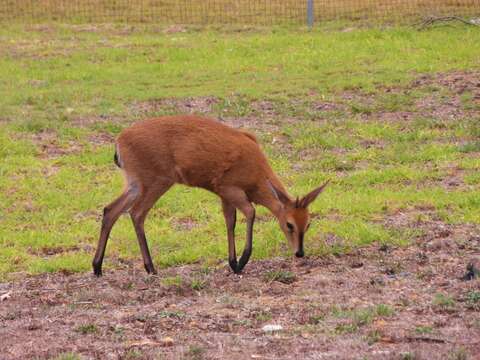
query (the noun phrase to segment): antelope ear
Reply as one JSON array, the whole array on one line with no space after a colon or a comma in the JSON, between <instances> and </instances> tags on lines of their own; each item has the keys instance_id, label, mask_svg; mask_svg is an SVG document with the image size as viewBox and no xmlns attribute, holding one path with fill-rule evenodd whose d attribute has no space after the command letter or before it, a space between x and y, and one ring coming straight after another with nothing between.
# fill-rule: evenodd
<instances>
[{"instance_id":1,"label":"antelope ear","mask_svg":"<svg viewBox=\"0 0 480 360\"><path fill-rule=\"evenodd\" d=\"M280 201L283 205L287 205L291 203L291 201L290 199L284 192L273 185L270 180L267 179L267 183L275 198Z\"/></svg>"},{"instance_id":2,"label":"antelope ear","mask_svg":"<svg viewBox=\"0 0 480 360\"><path fill-rule=\"evenodd\" d=\"M299 201L299 207L303 208L307 208L317 197L325 188L329 182L331 180L327 180L324 184L310 192Z\"/></svg>"}]
</instances>

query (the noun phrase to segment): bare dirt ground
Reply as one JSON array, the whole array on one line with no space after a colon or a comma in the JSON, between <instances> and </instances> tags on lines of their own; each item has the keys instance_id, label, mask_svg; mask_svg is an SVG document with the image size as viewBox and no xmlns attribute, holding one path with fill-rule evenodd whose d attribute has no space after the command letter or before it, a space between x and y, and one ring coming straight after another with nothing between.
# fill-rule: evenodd
<instances>
[{"instance_id":1,"label":"bare dirt ground","mask_svg":"<svg viewBox=\"0 0 480 360\"><path fill-rule=\"evenodd\" d=\"M0 353L2 359L52 358L70 352L87 359L299 359L480 359L480 279L465 280L468 261L480 258L480 238L478 229L464 225L454 226L434 222L422 223L412 214L399 214L390 220L392 224L422 227L424 231L415 244L407 248L373 245L339 257L310 258L300 261L277 259L266 261L251 261L241 276L232 274L225 261L208 270L195 265L161 270L158 276L147 276L138 264L125 264L123 270L108 270L101 279L88 274L56 274L33 277L0 285L0 294L10 294L0 304ZM263 325L282 325L282 331L270 333L264 332Z\"/></svg>"}]
</instances>

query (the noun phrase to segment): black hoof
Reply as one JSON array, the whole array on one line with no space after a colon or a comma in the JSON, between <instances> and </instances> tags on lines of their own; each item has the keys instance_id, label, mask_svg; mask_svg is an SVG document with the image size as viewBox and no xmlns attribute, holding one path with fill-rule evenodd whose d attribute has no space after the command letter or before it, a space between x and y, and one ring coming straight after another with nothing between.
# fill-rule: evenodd
<instances>
[{"instance_id":1,"label":"black hoof","mask_svg":"<svg viewBox=\"0 0 480 360\"><path fill-rule=\"evenodd\" d=\"M92 264L93 272L96 277L98 277L102 276L102 264L94 261Z\"/></svg>"},{"instance_id":2,"label":"black hoof","mask_svg":"<svg viewBox=\"0 0 480 360\"><path fill-rule=\"evenodd\" d=\"M99 268L94 267L93 272L96 277L101 277L102 275L102 270L99 266Z\"/></svg>"},{"instance_id":3,"label":"black hoof","mask_svg":"<svg viewBox=\"0 0 480 360\"><path fill-rule=\"evenodd\" d=\"M296 257L299 258L303 258L304 256L304 252L302 251L297 251L295 254Z\"/></svg>"},{"instance_id":4,"label":"black hoof","mask_svg":"<svg viewBox=\"0 0 480 360\"><path fill-rule=\"evenodd\" d=\"M246 259L242 257L242 259L241 257L237 266L236 271L237 274L241 273L244 268L248 262L248 258Z\"/></svg>"},{"instance_id":5,"label":"black hoof","mask_svg":"<svg viewBox=\"0 0 480 360\"><path fill-rule=\"evenodd\" d=\"M229 264L234 273L237 273L237 260L235 259L229 259Z\"/></svg>"},{"instance_id":6,"label":"black hoof","mask_svg":"<svg viewBox=\"0 0 480 360\"><path fill-rule=\"evenodd\" d=\"M157 274L157 272L154 266L152 265L154 264L144 264L145 268L145 269L148 274L155 275Z\"/></svg>"}]
</instances>

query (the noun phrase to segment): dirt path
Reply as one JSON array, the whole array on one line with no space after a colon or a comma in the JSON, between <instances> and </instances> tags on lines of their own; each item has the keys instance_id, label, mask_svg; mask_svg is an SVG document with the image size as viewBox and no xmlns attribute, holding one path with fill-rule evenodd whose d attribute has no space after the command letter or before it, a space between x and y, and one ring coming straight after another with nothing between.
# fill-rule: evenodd
<instances>
[{"instance_id":1,"label":"dirt path","mask_svg":"<svg viewBox=\"0 0 480 360\"><path fill-rule=\"evenodd\" d=\"M146 276L140 267L127 265L124 270L108 271L103 278L97 279L89 274L58 274L39 276L0 285L0 295L9 292L11 296L0 303L0 353L2 359L54 358L70 351L81 358L112 359L146 359L155 358L180 359L480 359L480 280L463 280L469 259L480 256L480 238L473 229L463 231L463 241L455 237L456 231L439 231L415 245L402 249L376 245L346 256L304 260L300 262L282 259L267 261L251 261L242 277L231 274L224 262L211 272L194 265L162 270L158 276ZM268 324L281 325L284 330L267 334L261 329Z\"/></svg>"}]
</instances>

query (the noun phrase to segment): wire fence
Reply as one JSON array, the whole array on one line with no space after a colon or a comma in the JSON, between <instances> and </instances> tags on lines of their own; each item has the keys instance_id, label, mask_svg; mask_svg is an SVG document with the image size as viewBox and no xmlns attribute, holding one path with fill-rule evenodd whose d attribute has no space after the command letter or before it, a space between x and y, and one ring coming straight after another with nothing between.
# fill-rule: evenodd
<instances>
[{"instance_id":1,"label":"wire fence","mask_svg":"<svg viewBox=\"0 0 480 360\"><path fill-rule=\"evenodd\" d=\"M262 25L285 24L306 24L308 18L316 23L335 20L356 21L370 21L396 23L410 21L428 16L456 16L474 18L480 17L480 0L277 0L0 0L0 22L27 22L38 23L51 21L69 23L110 23L115 22L204 25L211 24L241 24ZM311 12L307 14L309 7Z\"/></svg>"}]
</instances>

